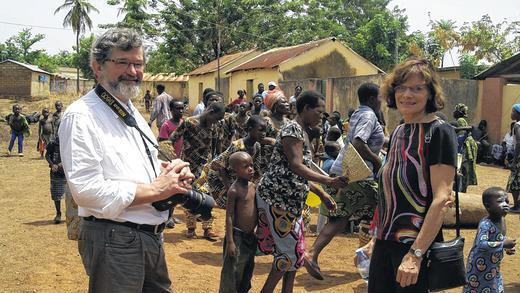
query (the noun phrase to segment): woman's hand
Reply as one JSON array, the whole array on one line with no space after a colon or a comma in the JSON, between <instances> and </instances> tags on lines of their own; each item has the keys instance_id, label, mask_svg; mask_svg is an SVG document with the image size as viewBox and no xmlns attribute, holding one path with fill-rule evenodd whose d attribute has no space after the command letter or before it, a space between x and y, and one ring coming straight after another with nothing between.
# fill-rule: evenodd
<instances>
[{"instance_id":1,"label":"woman's hand","mask_svg":"<svg viewBox=\"0 0 520 293\"><path fill-rule=\"evenodd\" d=\"M401 263L398 268L396 280L400 285L402 287L406 287L417 283L419 273L422 259L414 256L410 253L407 253L403 258Z\"/></svg>"},{"instance_id":2,"label":"woman's hand","mask_svg":"<svg viewBox=\"0 0 520 293\"><path fill-rule=\"evenodd\" d=\"M371 259L372 254L374 246L375 246L375 236L373 236L369 242L365 245L361 247L361 249L366 256L370 259ZM358 262L359 262L357 252L354 256L354 266L356 266L357 268Z\"/></svg>"},{"instance_id":3,"label":"woman's hand","mask_svg":"<svg viewBox=\"0 0 520 293\"><path fill-rule=\"evenodd\" d=\"M340 177L336 177L330 178L330 181L328 185L329 185L335 188L342 188L347 186L349 182L348 178L344 176L338 176Z\"/></svg>"},{"instance_id":4,"label":"woman's hand","mask_svg":"<svg viewBox=\"0 0 520 293\"><path fill-rule=\"evenodd\" d=\"M321 195L321 200L325 205L329 211L334 211L337 209L337 205L333 198L329 195L329 194L325 193Z\"/></svg>"}]
</instances>

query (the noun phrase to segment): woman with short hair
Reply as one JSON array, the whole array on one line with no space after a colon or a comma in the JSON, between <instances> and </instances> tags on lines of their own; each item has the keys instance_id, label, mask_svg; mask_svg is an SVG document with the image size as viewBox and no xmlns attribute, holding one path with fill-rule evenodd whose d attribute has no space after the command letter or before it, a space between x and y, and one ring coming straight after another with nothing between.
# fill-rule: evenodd
<instances>
[{"instance_id":1,"label":"woman with short hair","mask_svg":"<svg viewBox=\"0 0 520 293\"><path fill-rule=\"evenodd\" d=\"M434 240L442 241L441 227L448 203L452 201L452 188L455 174L457 157L457 141L455 132L452 126L438 119L434 113L444 107L443 95L438 77L433 66L425 59L411 58L396 66L392 73L387 76L382 87L382 97L388 102L388 107L397 109L405 121L391 133L386 161L379 174L379 200L377 209L378 217L376 224L376 240L371 260L368 289L368 293L385 292L407 292L420 293L429 291L426 276L426 261L424 255Z\"/></svg>"}]
</instances>

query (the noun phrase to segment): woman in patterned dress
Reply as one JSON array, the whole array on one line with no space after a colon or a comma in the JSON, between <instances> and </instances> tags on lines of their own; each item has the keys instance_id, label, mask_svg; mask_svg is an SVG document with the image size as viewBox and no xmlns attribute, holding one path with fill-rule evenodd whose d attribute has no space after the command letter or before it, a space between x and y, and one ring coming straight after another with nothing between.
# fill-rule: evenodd
<instances>
[{"instance_id":1,"label":"woman in patterned dress","mask_svg":"<svg viewBox=\"0 0 520 293\"><path fill-rule=\"evenodd\" d=\"M319 124L325 107L324 96L311 90L302 93L297 102L297 109L298 115L295 120L289 122L282 127L275 143L270 165L258 184L256 197L259 215L257 233L259 249L263 254L272 254L274 259L271 271L261 292L272 292L283 276L282 292L292 292L296 270L305 262L305 251L304 230L302 218L302 209L309 189L316 193L327 206L331 210L335 209L335 204L331 197L309 181L340 187L347 186L347 179L343 177L332 178L315 172L310 169L312 158L309 139L305 130Z\"/></svg>"}]
</instances>

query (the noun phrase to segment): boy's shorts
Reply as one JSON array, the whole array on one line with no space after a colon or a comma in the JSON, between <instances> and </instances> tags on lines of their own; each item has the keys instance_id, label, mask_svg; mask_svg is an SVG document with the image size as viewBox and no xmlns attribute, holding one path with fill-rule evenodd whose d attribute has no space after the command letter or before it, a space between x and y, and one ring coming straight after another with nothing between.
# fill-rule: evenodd
<instances>
[{"instance_id":1,"label":"boy's shorts","mask_svg":"<svg viewBox=\"0 0 520 293\"><path fill-rule=\"evenodd\" d=\"M254 269L254 259L257 248L257 239L254 234L248 234L239 229L234 227L233 230L233 239L238 251L238 257L232 257L226 254L226 239L224 239L223 252L224 258L224 262L221 273L220 286L219 293L229 292L236 292L240 293L249 291L251 287L251 280Z\"/></svg>"}]
</instances>

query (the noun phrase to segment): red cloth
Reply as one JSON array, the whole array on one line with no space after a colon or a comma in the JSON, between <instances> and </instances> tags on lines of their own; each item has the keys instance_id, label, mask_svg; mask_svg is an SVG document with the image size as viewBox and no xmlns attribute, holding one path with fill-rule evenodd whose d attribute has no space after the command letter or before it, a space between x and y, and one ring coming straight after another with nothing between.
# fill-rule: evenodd
<instances>
[{"instance_id":1,"label":"red cloth","mask_svg":"<svg viewBox=\"0 0 520 293\"><path fill-rule=\"evenodd\" d=\"M172 132L176 130L183 121L182 117L178 124L173 123L170 119L166 120L161 127L159 133L159 138L161 138L168 139ZM182 136L179 140L178 138L173 145L177 158L180 158L182 153L183 147L183 139Z\"/></svg>"},{"instance_id":2,"label":"red cloth","mask_svg":"<svg viewBox=\"0 0 520 293\"><path fill-rule=\"evenodd\" d=\"M235 105L239 104L238 105L243 103L246 102L246 98L245 97L243 98L237 98L231 102L231 105Z\"/></svg>"}]
</instances>

